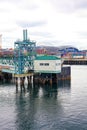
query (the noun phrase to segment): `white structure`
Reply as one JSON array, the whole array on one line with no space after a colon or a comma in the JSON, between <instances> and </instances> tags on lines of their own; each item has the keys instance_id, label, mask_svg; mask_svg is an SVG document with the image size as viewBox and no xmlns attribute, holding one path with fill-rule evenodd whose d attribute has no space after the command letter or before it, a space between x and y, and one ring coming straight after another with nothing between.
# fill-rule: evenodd
<instances>
[{"instance_id":1,"label":"white structure","mask_svg":"<svg viewBox=\"0 0 87 130\"><path fill-rule=\"evenodd\" d=\"M0 49L2 49L2 35L0 35Z\"/></svg>"},{"instance_id":2,"label":"white structure","mask_svg":"<svg viewBox=\"0 0 87 130\"><path fill-rule=\"evenodd\" d=\"M61 58L59 58L55 56L38 56L34 61L34 72L41 73L61 73Z\"/></svg>"}]
</instances>

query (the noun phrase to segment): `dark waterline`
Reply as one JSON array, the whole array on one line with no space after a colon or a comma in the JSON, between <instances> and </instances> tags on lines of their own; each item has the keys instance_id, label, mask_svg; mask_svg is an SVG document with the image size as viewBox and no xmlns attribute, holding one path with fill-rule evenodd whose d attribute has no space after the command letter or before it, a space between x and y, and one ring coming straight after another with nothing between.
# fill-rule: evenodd
<instances>
[{"instance_id":1,"label":"dark waterline","mask_svg":"<svg viewBox=\"0 0 87 130\"><path fill-rule=\"evenodd\" d=\"M30 87L28 91L26 88L26 92L20 92L20 89L18 93L16 93L15 89L15 85L3 84L5 85L0 85L0 130L87 130L87 81L86 79L87 75L87 66L72 66L71 73L71 83L67 81L68 82L59 83L58 86L52 86L54 87L48 86L43 86L45 87L40 86Z\"/></svg>"}]
</instances>

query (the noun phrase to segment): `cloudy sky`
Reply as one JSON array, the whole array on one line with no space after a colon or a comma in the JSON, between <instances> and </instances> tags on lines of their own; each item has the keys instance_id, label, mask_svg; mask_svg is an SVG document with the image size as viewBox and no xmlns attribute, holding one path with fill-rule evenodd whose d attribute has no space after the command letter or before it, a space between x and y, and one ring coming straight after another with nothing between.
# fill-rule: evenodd
<instances>
[{"instance_id":1,"label":"cloudy sky","mask_svg":"<svg viewBox=\"0 0 87 130\"><path fill-rule=\"evenodd\" d=\"M0 0L0 34L2 34L2 46L8 48L8 47L12 47L14 46L14 42L18 39L22 39L22 31L23 29L27 29L28 31L28 38L29 36L30 40L34 40L36 41L36 45L50 45L55 46L70 45L76 47L80 49L87 49L87 0Z\"/></svg>"}]
</instances>

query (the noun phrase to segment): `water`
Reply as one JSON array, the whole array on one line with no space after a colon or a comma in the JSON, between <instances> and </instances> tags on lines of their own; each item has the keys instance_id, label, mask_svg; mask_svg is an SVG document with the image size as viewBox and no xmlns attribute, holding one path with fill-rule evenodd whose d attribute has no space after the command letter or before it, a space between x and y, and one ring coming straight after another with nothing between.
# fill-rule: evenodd
<instances>
[{"instance_id":1,"label":"water","mask_svg":"<svg viewBox=\"0 0 87 130\"><path fill-rule=\"evenodd\" d=\"M87 130L87 78L87 66L72 66L71 77L71 83L67 82L61 84L60 82L57 88L57 86L53 86L53 88L49 86L39 87L31 88L24 93L23 91L21 94L20 89L18 93L16 93L14 85L0 85L0 130Z\"/></svg>"}]
</instances>

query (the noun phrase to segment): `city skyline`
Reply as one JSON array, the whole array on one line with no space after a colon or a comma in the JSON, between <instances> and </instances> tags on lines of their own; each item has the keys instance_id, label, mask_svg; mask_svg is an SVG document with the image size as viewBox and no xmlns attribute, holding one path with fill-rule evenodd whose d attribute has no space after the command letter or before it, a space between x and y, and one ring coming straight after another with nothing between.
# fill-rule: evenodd
<instances>
[{"instance_id":1,"label":"city skyline","mask_svg":"<svg viewBox=\"0 0 87 130\"><path fill-rule=\"evenodd\" d=\"M59 46L63 46L67 45L74 46L80 49L87 49L87 2L86 0L61 0L18 0L20 1L14 0L1 0L0 3L0 14L1 18L0 23L0 34L2 34L2 47L12 47L14 46L14 42L18 39L21 39L22 41L22 31L23 29L27 29L28 31L28 37L31 39L29 40L34 40L36 41L36 45L42 45Z\"/></svg>"}]
</instances>

